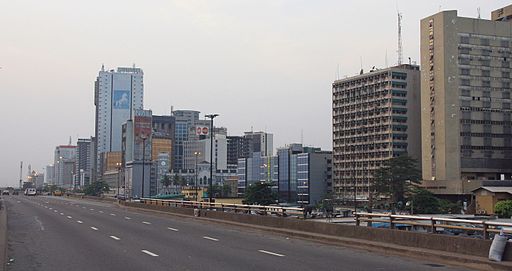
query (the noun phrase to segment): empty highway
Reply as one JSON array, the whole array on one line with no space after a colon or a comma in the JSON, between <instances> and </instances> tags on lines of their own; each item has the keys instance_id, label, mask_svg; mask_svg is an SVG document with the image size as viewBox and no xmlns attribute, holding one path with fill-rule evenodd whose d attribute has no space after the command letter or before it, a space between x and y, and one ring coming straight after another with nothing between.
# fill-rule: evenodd
<instances>
[{"instance_id":1,"label":"empty highway","mask_svg":"<svg viewBox=\"0 0 512 271\"><path fill-rule=\"evenodd\" d=\"M201 220L135 211L108 203L52 197L29 197L21 196L3 196L8 209L8 257L12 259L7 270L190 270L416 270L465 270L431 262L392 256L383 255L366 251L327 245L287 237L277 234L208 222Z\"/></svg>"}]
</instances>

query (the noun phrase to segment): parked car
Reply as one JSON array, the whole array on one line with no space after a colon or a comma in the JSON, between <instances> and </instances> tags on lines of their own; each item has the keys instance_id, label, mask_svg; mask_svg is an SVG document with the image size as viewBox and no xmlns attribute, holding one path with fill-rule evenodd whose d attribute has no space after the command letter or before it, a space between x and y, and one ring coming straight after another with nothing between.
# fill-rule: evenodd
<instances>
[{"instance_id":1,"label":"parked car","mask_svg":"<svg viewBox=\"0 0 512 271\"><path fill-rule=\"evenodd\" d=\"M10 194L9 190L3 190L2 193L2 195L10 195Z\"/></svg>"}]
</instances>

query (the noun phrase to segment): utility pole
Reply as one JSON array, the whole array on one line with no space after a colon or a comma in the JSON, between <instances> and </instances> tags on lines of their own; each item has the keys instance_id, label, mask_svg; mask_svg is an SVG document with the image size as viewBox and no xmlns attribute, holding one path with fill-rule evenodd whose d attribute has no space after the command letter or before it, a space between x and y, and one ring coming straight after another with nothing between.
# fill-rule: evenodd
<instances>
[{"instance_id":1,"label":"utility pole","mask_svg":"<svg viewBox=\"0 0 512 271\"><path fill-rule=\"evenodd\" d=\"M19 181L19 187L21 191L22 188L22 173L23 165L23 161L20 162L20 166Z\"/></svg>"}]
</instances>

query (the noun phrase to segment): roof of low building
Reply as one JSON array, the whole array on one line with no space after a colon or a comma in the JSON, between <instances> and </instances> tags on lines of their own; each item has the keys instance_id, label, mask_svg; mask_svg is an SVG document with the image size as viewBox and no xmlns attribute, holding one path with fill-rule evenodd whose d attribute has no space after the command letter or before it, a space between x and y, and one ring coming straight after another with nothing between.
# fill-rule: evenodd
<instances>
[{"instance_id":1,"label":"roof of low building","mask_svg":"<svg viewBox=\"0 0 512 271\"><path fill-rule=\"evenodd\" d=\"M490 186L482 186L478 188L473 190L472 192L476 191L480 189L484 189L490 192L495 193L507 193L512 194L512 187L491 186Z\"/></svg>"}]
</instances>

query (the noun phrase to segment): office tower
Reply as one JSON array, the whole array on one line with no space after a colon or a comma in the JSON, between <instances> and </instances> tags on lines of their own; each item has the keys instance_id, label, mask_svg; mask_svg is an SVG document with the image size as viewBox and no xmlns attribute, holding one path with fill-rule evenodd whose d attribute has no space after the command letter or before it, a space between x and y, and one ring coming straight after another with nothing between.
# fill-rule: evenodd
<instances>
[{"instance_id":1,"label":"office tower","mask_svg":"<svg viewBox=\"0 0 512 271\"><path fill-rule=\"evenodd\" d=\"M278 192L277 181L278 183L278 165L277 156L264 156L259 152L254 152L251 157L247 158L242 158L238 160L237 172L238 180L238 190L237 197L243 197L247 188L257 182L266 182L271 183L272 187L272 191L276 193Z\"/></svg>"},{"instance_id":2,"label":"office tower","mask_svg":"<svg viewBox=\"0 0 512 271\"><path fill-rule=\"evenodd\" d=\"M251 139L241 136L227 136L227 165L237 165L238 159L242 158L246 158L250 157L252 148L251 143Z\"/></svg>"},{"instance_id":3,"label":"office tower","mask_svg":"<svg viewBox=\"0 0 512 271\"><path fill-rule=\"evenodd\" d=\"M422 97L421 96L422 144L422 171L425 187L438 194L467 194L483 180L510 179L512 172L512 144L510 84L511 76L512 22L457 17L457 11L443 11L423 19L420 24Z\"/></svg>"},{"instance_id":4,"label":"office tower","mask_svg":"<svg viewBox=\"0 0 512 271\"><path fill-rule=\"evenodd\" d=\"M415 65L404 64L398 66L382 69L374 69L367 73L335 81L333 86L333 191L335 198L342 200L368 200L374 172L382 166L384 162L394 157L405 154L417 159L421 159L420 136L420 76L419 67Z\"/></svg>"},{"instance_id":5,"label":"office tower","mask_svg":"<svg viewBox=\"0 0 512 271\"><path fill-rule=\"evenodd\" d=\"M75 169L75 187L83 187L89 183L91 174L91 164L92 160L91 151L91 145L92 139L78 139L77 144L76 154Z\"/></svg>"},{"instance_id":6,"label":"office tower","mask_svg":"<svg viewBox=\"0 0 512 271\"><path fill-rule=\"evenodd\" d=\"M264 132L256 132L250 131L252 132L245 132L244 134L244 138L250 139L251 143L251 152L260 152L262 156L272 156L273 154L273 134L268 133Z\"/></svg>"},{"instance_id":7,"label":"office tower","mask_svg":"<svg viewBox=\"0 0 512 271\"><path fill-rule=\"evenodd\" d=\"M73 188L74 180L75 169L76 153L76 146L70 145L61 145L56 147L54 154L54 182L55 184L64 188L69 189Z\"/></svg>"},{"instance_id":8,"label":"office tower","mask_svg":"<svg viewBox=\"0 0 512 271\"><path fill-rule=\"evenodd\" d=\"M332 152L328 151L323 151L319 148L303 147L302 144L290 144L289 146L277 149L278 157L278 192L279 202L288 203L296 203L302 205L315 205L321 202L332 189Z\"/></svg>"},{"instance_id":9,"label":"office tower","mask_svg":"<svg viewBox=\"0 0 512 271\"><path fill-rule=\"evenodd\" d=\"M143 71L139 68L128 68L120 67L115 70L106 71L103 65L95 82L95 92L94 101L96 108L95 119L96 159L99 166L101 152L114 152L121 151L121 138L122 134L121 127L127 120L132 119L134 110L139 109L143 109ZM99 173L98 165L95 170Z\"/></svg>"}]
</instances>

